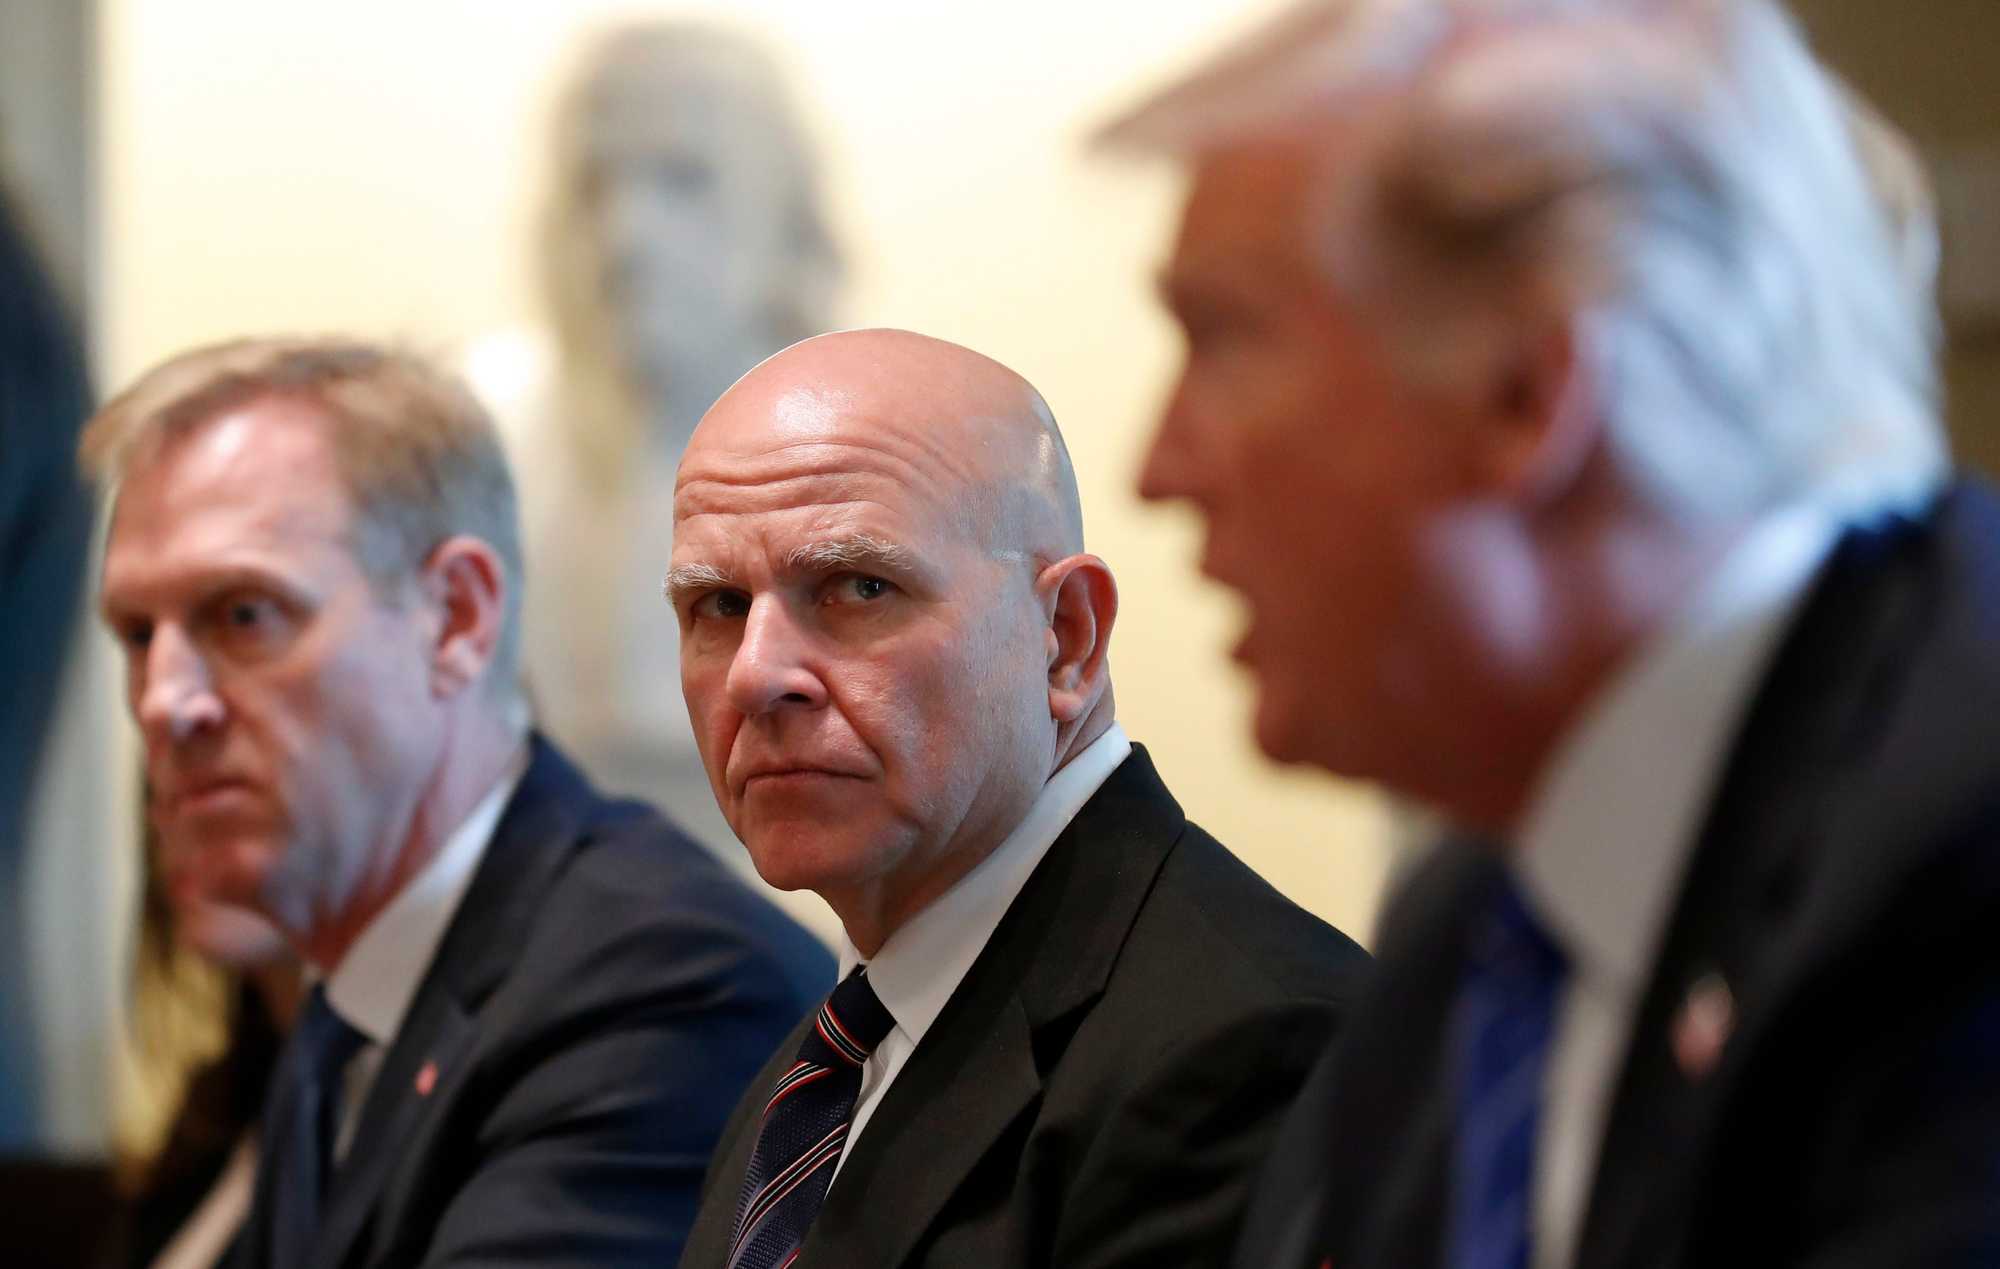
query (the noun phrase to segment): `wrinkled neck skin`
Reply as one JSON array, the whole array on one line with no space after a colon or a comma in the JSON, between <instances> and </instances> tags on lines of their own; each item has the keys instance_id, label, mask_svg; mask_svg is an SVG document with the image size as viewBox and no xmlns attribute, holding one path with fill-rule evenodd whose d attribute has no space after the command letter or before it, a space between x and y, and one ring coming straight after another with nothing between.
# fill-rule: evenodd
<instances>
[{"instance_id":1,"label":"wrinkled neck skin","mask_svg":"<svg viewBox=\"0 0 2000 1269\"><path fill-rule=\"evenodd\" d=\"M988 834L986 841L974 848L948 849L940 855L937 865L911 881L885 878L876 884L847 891L821 894L841 919L849 939L864 959L873 957L893 933L966 876L995 851L1015 825L1023 820L1047 783L1046 777L1005 820L1006 829ZM1108 683L1096 702L1080 721L1060 725L1050 778L1107 731L1116 717Z\"/></svg>"}]
</instances>

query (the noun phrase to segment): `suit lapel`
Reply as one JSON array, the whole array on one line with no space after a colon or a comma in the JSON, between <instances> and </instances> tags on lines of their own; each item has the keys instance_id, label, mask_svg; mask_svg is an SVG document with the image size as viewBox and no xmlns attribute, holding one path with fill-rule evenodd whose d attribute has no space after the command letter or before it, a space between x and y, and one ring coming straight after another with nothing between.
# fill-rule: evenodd
<instances>
[{"instance_id":1,"label":"suit lapel","mask_svg":"<svg viewBox=\"0 0 2000 1269\"><path fill-rule=\"evenodd\" d=\"M1850 533L1839 545L1746 716L1637 1015L1606 1127L1576 1260L1577 1266L1671 1264L1681 1249L1716 1125L1742 1054L1756 1050L1755 1029L1773 1012L1764 1005L1784 993L1786 930L1805 901L1803 878L1814 857L1858 853L1826 850L1866 808L1846 808L1842 800L1887 703L1903 690L1903 657L1914 624L1924 622L1931 602L1898 555L1910 536L1908 523L1894 522L1885 530ZM1719 990L1730 1003L1734 1031L1711 1063L1692 1063L1676 1042L1697 993Z\"/></svg>"},{"instance_id":2,"label":"suit lapel","mask_svg":"<svg viewBox=\"0 0 2000 1269\"><path fill-rule=\"evenodd\" d=\"M326 1220L313 1251L312 1265L329 1269L344 1264L376 1208L385 1183L402 1157L397 1147L415 1135L431 1108L449 1102L463 1074L463 1057L477 1034L476 1022L442 992L425 1002L421 1013L414 1009L379 1069L348 1152L335 1180Z\"/></svg>"},{"instance_id":3,"label":"suit lapel","mask_svg":"<svg viewBox=\"0 0 2000 1269\"><path fill-rule=\"evenodd\" d=\"M1322 1121L1313 1148L1323 1152L1325 1223L1320 1246L1334 1250L1334 1263L1372 1269L1443 1263L1455 1094L1448 1022L1462 979L1466 937L1473 913L1483 908L1503 869L1499 850L1464 838L1440 843L1420 874L1398 894L1382 926L1380 957L1365 1006L1343 1030L1330 1112Z\"/></svg>"},{"instance_id":4,"label":"suit lapel","mask_svg":"<svg viewBox=\"0 0 2000 1269\"><path fill-rule=\"evenodd\" d=\"M583 818L596 800L580 776L538 736L532 738L530 761L369 1091L344 1161L334 1179L324 1223L312 1258L313 1269L334 1269L348 1262L398 1165L408 1157L406 1147L438 1107L451 1103L465 1073L465 1058L478 1035L478 1010L510 969L540 899L580 838Z\"/></svg>"},{"instance_id":5,"label":"suit lapel","mask_svg":"<svg viewBox=\"0 0 2000 1269\"><path fill-rule=\"evenodd\" d=\"M1442 1264L1443 1215L1447 1210L1451 1102L1448 1088L1435 1079L1413 1081L1389 1125L1380 1120L1388 1106L1341 1104L1355 1072L1343 1071L1339 1050L1332 1050L1307 1085L1273 1149L1258 1183L1232 1263L1237 1269L1316 1269L1327 1261L1360 1269L1391 1269Z\"/></svg>"},{"instance_id":6,"label":"suit lapel","mask_svg":"<svg viewBox=\"0 0 2000 1269\"><path fill-rule=\"evenodd\" d=\"M1101 993L1151 884L1186 824L1141 747L1132 752L1056 840L874 1113L843 1166L800 1254L801 1263L886 1269L903 1264L974 1168L1038 1100L1045 1073L1059 1060L1075 1028Z\"/></svg>"},{"instance_id":7,"label":"suit lapel","mask_svg":"<svg viewBox=\"0 0 2000 1269\"><path fill-rule=\"evenodd\" d=\"M799 1259L805 1264L889 1267L903 1264L914 1246L983 1155L1036 1100L1042 1084L1032 1054L1032 1035L1017 1002L1004 1002L977 1032L945 1030L943 1015L886 1095L848 1157L809 1233Z\"/></svg>"},{"instance_id":8,"label":"suit lapel","mask_svg":"<svg viewBox=\"0 0 2000 1269\"><path fill-rule=\"evenodd\" d=\"M704 1179L701 1201L680 1262L689 1269L726 1264L736 1210L762 1122L762 1111L777 1080L793 1065L796 1055L816 1017L816 1010L800 1020L762 1068L726 1123Z\"/></svg>"}]
</instances>

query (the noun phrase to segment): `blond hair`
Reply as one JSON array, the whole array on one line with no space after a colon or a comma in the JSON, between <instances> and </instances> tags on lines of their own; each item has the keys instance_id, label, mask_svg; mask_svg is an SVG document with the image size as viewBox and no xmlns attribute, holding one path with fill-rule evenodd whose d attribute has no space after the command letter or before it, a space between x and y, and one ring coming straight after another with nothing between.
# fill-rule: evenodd
<instances>
[{"instance_id":1,"label":"blond hair","mask_svg":"<svg viewBox=\"0 0 2000 1269\"><path fill-rule=\"evenodd\" d=\"M320 423L355 511L353 550L360 565L385 595L410 577L442 541L462 533L483 540L500 556L505 572L505 613L491 680L504 692L515 687L524 574L513 481L493 422L461 381L414 353L348 338L259 337L236 340L186 351L148 372L91 418L78 451L87 473L115 483L158 460L173 444L220 417L260 401L277 400L306 405Z\"/></svg>"},{"instance_id":2,"label":"blond hair","mask_svg":"<svg viewBox=\"0 0 2000 1269\"><path fill-rule=\"evenodd\" d=\"M1779 499L1807 495L1870 508L1926 499L1948 467L1937 403L1929 218L1920 167L1898 136L1815 62L1791 19L1771 0L1318 0L1110 126L1104 140L1189 155L1267 135L1317 144L1338 120L1369 126L1370 162L1329 149L1308 233L1329 278L1381 322L1413 378L1455 379L1507 346L1527 314L1574 316L1612 446L1625 468L1671 507L1736 514Z\"/></svg>"}]
</instances>

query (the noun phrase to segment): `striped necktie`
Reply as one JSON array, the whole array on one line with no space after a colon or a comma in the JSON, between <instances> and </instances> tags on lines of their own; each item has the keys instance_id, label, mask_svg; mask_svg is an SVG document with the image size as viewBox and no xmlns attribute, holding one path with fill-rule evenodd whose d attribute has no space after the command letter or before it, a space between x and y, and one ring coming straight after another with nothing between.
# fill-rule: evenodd
<instances>
[{"instance_id":1,"label":"striped necktie","mask_svg":"<svg viewBox=\"0 0 2000 1269\"><path fill-rule=\"evenodd\" d=\"M737 1208L727 1263L728 1269L777 1269L792 1264L824 1199L844 1147L862 1080L863 1064L895 1023L865 978L865 967L857 967L820 1007L792 1065L777 1082L769 1095Z\"/></svg>"},{"instance_id":2,"label":"striped necktie","mask_svg":"<svg viewBox=\"0 0 2000 1269\"><path fill-rule=\"evenodd\" d=\"M1544 1073L1554 1031L1555 1010L1566 965L1562 953L1541 930L1509 879L1499 878L1489 908L1471 932L1463 983L1452 1021L1458 1068L1458 1113L1452 1159L1453 1177L1449 1269L1526 1269L1530 1263L1532 1179Z\"/></svg>"}]
</instances>

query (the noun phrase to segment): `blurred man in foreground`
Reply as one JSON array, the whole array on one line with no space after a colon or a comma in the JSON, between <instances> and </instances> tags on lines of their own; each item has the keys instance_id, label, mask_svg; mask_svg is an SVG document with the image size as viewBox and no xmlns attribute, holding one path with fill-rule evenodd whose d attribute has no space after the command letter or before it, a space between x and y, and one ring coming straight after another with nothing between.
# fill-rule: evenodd
<instances>
[{"instance_id":1,"label":"blurred man in foreground","mask_svg":"<svg viewBox=\"0 0 2000 1269\"><path fill-rule=\"evenodd\" d=\"M1366 962L1356 945L1280 897L1184 815L1115 718L1107 656L1118 601L1110 568L1084 549L1080 505L1066 450L1044 401L1019 375L964 348L900 331L861 331L809 339L762 363L720 399L697 429L679 471L670 594L682 622L683 683L714 792L761 874L775 886L818 891L846 928L842 985L758 1076L725 1133L683 1266L704 1269L810 1264L816 1267L1202 1265L1223 1256L1239 1224L1250 1175Z\"/></svg>"},{"instance_id":2,"label":"blurred man in foreground","mask_svg":"<svg viewBox=\"0 0 2000 1269\"><path fill-rule=\"evenodd\" d=\"M1164 291L1187 333L1187 362L1141 476L1145 495L1192 500L1208 522L1203 569L1243 593L1251 615L1238 655L1258 676L1257 735L1265 750L1432 801L1489 846L1446 846L1402 890L1383 923L1381 976L1284 1132L1238 1253L1243 1266L1965 1264L2000 1257L2000 850L2000 507L1983 487L1945 484L1925 289L1907 275L1832 86L1777 7L1762 0L1336 2L1318 4L1117 124L1112 136L1187 156L1195 176Z\"/></svg>"},{"instance_id":3,"label":"blurred man in foreground","mask_svg":"<svg viewBox=\"0 0 2000 1269\"><path fill-rule=\"evenodd\" d=\"M410 357L343 341L252 340L191 352L154 371L94 420L83 441L88 462L117 483L100 599L104 620L126 651L130 707L141 729L166 884L261 911L288 936L316 975L277 1070L263 1116L254 1199L229 1263L242 1269L354 1266L671 1263L685 1236L701 1172L728 1107L770 1047L831 977L823 952L646 807L604 802L550 744L528 730L515 672L521 580L512 483L490 423L462 389Z\"/></svg>"}]
</instances>

